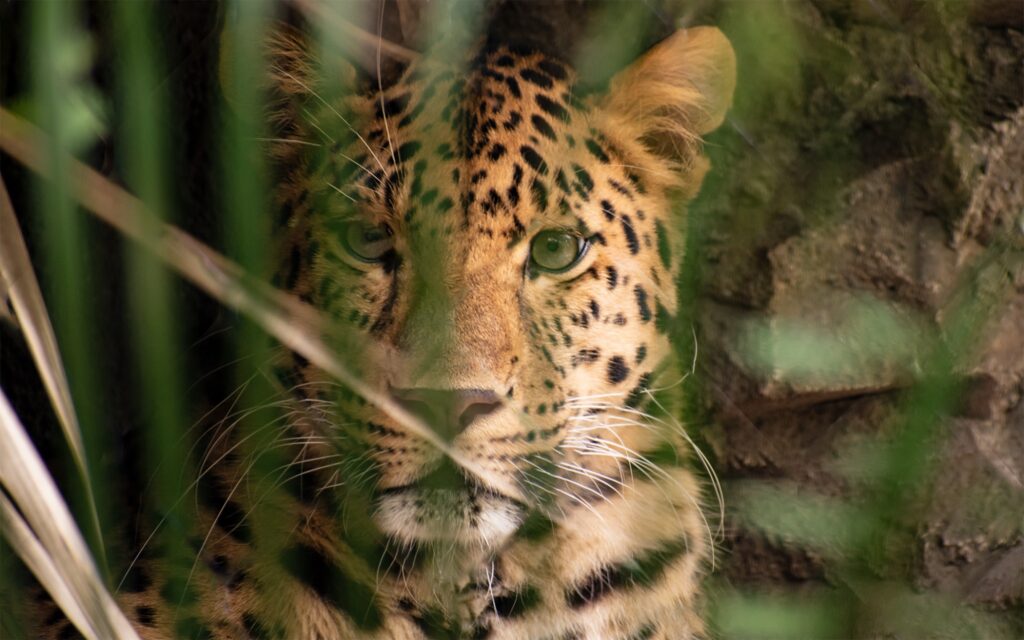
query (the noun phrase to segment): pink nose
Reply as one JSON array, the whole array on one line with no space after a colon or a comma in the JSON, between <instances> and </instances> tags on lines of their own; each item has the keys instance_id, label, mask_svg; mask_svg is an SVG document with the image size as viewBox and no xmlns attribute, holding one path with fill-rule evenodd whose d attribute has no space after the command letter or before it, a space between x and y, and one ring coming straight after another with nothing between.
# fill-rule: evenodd
<instances>
[{"instance_id":1,"label":"pink nose","mask_svg":"<svg viewBox=\"0 0 1024 640\"><path fill-rule=\"evenodd\" d=\"M391 393L394 399L407 410L425 420L442 436L449 440L453 439L473 424L477 419L493 413L502 407L501 398L493 391L481 389L453 389L449 390L422 388L412 388L408 389L392 388Z\"/></svg>"}]
</instances>

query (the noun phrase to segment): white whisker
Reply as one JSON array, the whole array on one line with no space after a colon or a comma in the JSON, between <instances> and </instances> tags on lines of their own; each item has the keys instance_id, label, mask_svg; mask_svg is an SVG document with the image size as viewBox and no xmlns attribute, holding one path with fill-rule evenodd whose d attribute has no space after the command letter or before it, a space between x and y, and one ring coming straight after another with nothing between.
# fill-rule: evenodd
<instances>
[{"instance_id":1,"label":"white whisker","mask_svg":"<svg viewBox=\"0 0 1024 640\"><path fill-rule=\"evenodd\" d=\"M341 195L342 195L354 203L358 203L358 200L347 193L346 193L339 188L329 182L326 182L327 186L328 186Z\"/></svg>"},{"instance_id":2,"label":"white whisker","mask_svg":"<svg viewBox=\"0 0 1024 640\"><path fill-rule=\"evenodd\" d=\"M348 120L322 97L304 82L286 70L276 65L272 65L272 70L292 80L307 91L335 114L349 129L359 140L377 163L382 172L386 173L386 169L370 146L362 136L352 125Z\"/></svg>"}]
</instances>

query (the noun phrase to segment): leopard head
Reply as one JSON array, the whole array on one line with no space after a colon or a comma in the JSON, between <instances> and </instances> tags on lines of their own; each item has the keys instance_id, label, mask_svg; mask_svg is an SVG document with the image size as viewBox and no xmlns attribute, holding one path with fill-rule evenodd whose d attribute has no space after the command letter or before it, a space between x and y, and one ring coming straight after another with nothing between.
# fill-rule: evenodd
<instances>
[{"instance_id":1,"label":"leopard head","mask_svg":"<svg viewBox=\"0 0 1024 640\"><path fill-rule=\"evenodd\" d=\"M304 49L289 37L277 41L275 80L283 101L277 119L284 132L275 153L290 167L279 186L287 242L280 277L286 286L348 331L343 353L363 381L390 405L428 425L434 437L426 438L384 409L337 388L301 358L292 367L295 393L328 409L301 428L318 430L331 455L341 450L365 463L359 476L372 495L373 518L385 535L410 543L445 540L480 548L500 546L537 511L552 519L616 491L632 474L647 471L656 452L674 451L683 440L671 421L649 419L655 391L681 378L668 337L677 309L676 281L683 248L683 203L696 193L708 164L700 154L700 137L722 123L734 87L734 57L728 41L713 27L679 30L614 77L603 92L580 97L572 67L546 55L492 46L459 66L422 56L393 85L370 95L332 99L319 89Z\"/></svg>"}]
</instances>

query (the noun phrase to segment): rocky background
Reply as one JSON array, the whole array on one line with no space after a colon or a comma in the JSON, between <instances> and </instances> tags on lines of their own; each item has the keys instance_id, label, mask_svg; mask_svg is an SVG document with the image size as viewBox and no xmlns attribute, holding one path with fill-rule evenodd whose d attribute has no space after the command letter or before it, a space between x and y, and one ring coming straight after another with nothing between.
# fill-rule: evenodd
<instances>
[{"instance_id":1,"label":"rocky background","mask_svg":"<svg viewBox=\"0 0 1024 640\"><path fill-rule=\"evenodd\" d=\"M718 628L728 634L765 633L883 637L1024 637L1024 74L1024 4L1017 1L807 0L791 2L691 2L681 21L722 27L736 47L740 71L735 107L725 128L708 139L715 170L691 213L691 296L698 351L694 427L703 435L724 486L726 513L719 576ZM791 614L738 623L732 613L758 611L757 593Z\"/></svg>"}]
</instances>

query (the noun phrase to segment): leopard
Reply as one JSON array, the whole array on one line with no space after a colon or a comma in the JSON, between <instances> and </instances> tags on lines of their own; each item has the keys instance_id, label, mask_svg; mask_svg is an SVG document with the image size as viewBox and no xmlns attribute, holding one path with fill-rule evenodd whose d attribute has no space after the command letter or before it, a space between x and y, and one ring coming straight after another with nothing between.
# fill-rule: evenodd
<instances>
[{"instance_id":1,"label":"leopard","mask_svg":"<svg viewBox=\"0 0 1024 640\"><path fill-rule=\"evenodd\" d=\"M286 352L274 368L287 405L271 441L289 476L270 492L240 450L238 433L225 426L212 440L199 480L195 534L184 534L195 560L182 568L140 559L118 589L118 601L141 638L494 639L676 639L706 636L700 585L715 549L707 519L708 490L697 472L693 441L677 418L687 368L670 340L680 305L677 288L685 247L685 213L710 167L701 140L725 120L735 86L735 57L728 39L715 27L689 27L670 34L595 90L582 91L572 62L540 51L484 41L465 57L421 54L392 83L361 94L330 95L322 88L324 68L304 36L282 28L271 39L268 87L275 99L268 118L279 134L267 151L281 169L275 188L279 251L278 285L338 325L338 348L370 395L349 388L297 353ZM41 638L77 637L72 625L51 613Z\"/></svg>"}]
</instances>

